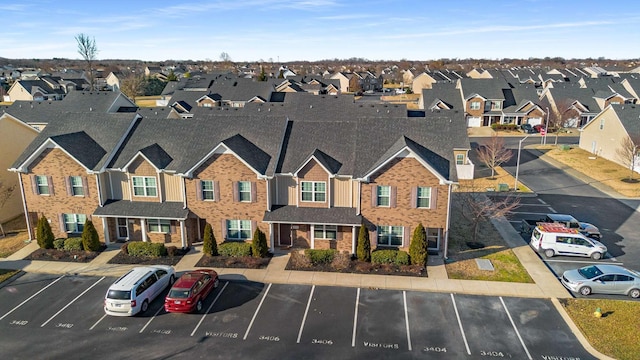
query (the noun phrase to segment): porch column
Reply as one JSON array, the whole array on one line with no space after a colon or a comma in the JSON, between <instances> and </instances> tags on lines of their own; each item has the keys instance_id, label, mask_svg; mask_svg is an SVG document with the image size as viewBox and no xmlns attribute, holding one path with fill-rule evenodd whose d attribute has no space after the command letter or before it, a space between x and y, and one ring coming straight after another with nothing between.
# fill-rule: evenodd
<instances>
[{"instance_id":1,"label":"porch column","mask_svg":"<svg viewBox=\"0 0 640 360\"><path fill-rule=\"evenodd\" d=\"M356 253L357 236L356 233L356 226L352 226L352 255L355 255Z\"/></svg>"},{"instance_id":2,"label":"porch column","mask_svg":"<svg viewBox=\"0 0 640 360\"><path fill-rule=\"evenodd\" d=\"M275 252L274 243L274 227L273 223L269 223L269 229L270 233L269 238L270 250L273 254Z\"/></svg>"},{"instance_id":3,"label":"porch column","mask_svg":"<svg viewBox=\"0 0 640 360\"><path fill-rule=\"evenodd\" d=\"M102 222L103 232L105 240L105 245L109 245L110 243L110 234L108 228L107 219L106 217L102 217Z\"/></svg>"},{"instance_id":4,"label":"porch column","mask_svg":"<svg viewBox=\"0 0 640 360\"><path fill-rule=\"evenodd\" d=\"M185 220L179 220L180 226L180 231L182 248L185 249L187 246L187 240L185 236Z\"/></svg>"},{"instance_id":5,"label":"porch column","mask_svg":"<svg viewBox=\"0 0 640 360\"><path fill-rule=\"evenodd\" d=\"M314 231L315 225L311 224L313 225L310 225L310 233L311 237L310 242L310 247L311 249L315 249L315 235Z\"/></svg>"},{"instance_id":6,"label":"porch column","mask_svg":"<svg viewBox=\"0 0 640 360\"><path fill-rule=\"evenodd\" d=\"M143 242L147 242L148 241L146 229L146 219L142 218L140 219L141 223L141 227L142 239Z\"/></svg>"}]
</instances>

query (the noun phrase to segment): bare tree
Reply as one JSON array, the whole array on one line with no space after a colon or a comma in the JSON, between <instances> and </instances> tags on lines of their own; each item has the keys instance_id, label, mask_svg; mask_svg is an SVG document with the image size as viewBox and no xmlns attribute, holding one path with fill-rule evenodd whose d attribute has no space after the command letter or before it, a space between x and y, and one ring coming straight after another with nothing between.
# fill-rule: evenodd
<instances>
[{"instance_id":1,"label":"bare tree","mask_svg":"<svg viewBox=\"0 0 640 360\"><path fill-rule=\"evenodd\" d=\"M618 148L616 149L616 153L619 159L626 165L630 168L630 172L628 180L631 182L634 180L634 176L636 161L638 157L640 149L640 136L634 136L632 140L631 136L628 135L621 140Z\"/></svg>"},{"instance_id":2,"label":"bare tree","mask_svg":"<svg viewBox=\"0 0 640 360\"><path fill-rule=\"evenodd\" d=\"M492 199L488 197L480 189L474 188L472 185L465 188L461 188L459 192L456 192L463 217L471 224L473 241L477 242L478 231L481 224L492 219L503 217L508 215L520 206L520 198L511 194L504 196L499 196Z\"/></svg>"},{"instance_id":3,"label":"bare tree","mask_svg":"<svg viewBox=\"0 0 640 360\"><path fill-rule=\"evenodd\" d=\"M78 46L78 52L83 58L87 64L87 69L89 73L90 89L93 90L95 85L94 82L93 63L97 57L98 49L94 38L90 38L87 34L79 33L75 38L77 42Z\"/></svg>"},{"instance_id":4,"label":"bare tree","mask_svg":"<svg viewBox=\"0 0 640 360\"><path fill-rule=\"evenodd\" d=\"M135 102L136 97L140 96L144 94L144 88L145 80L143 76L134 74L132 74L122 80L120 88L121 92L130 98Z\"/></svg>"},{"instance_id":5,"label":"bare tree","mask_svg":"<svg viewBox=\"0 0 640 360\"><path fill-rule=\"evenodd\" d=\"M512 158L512 151L508 149L505 146L503 138L499 137L494 134L484 145L477 149L478 156L481 162L491 169L491 178L494 179L495 173L495 169L505 162Z\"/></svg>"},{"instance_id":6,"label":"bare tree","mask_svg":"<svg viewBox=\"0 0 640 360\"><path fill-rule=\"evenodd\" d=\"M16 189L17 184L14 184L10 186L5 185L4 181L0 181L0 209L2 209L6 203L11 197ZM3 237L5 236L5 232L1 222L0 223L0 231Z\"/></svg>"},{"instance_id":7,"label":"bare tree","mask_svg":"<svg viewBox=\"0 0 640 360\"><path fill-rule=\"evenodd\" d=\"M557 145L559 132L568 125L569 121L577 116L579 114L573 108L573 103L571 99L567 98L555 100L555 107L551 106L547 98L544 98L541 104L548 112L547 124L547 128L554 132L555 132L555 145Z\"/></svg>"}]
</instances>

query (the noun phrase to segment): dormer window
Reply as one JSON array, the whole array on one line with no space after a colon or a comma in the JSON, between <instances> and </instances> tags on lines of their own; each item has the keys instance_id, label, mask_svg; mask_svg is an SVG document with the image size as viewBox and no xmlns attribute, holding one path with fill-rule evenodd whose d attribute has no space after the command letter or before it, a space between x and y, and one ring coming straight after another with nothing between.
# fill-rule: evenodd
<instances>
[{"instance_id":1,"label":"dormer window","mask_svg":"<svg viewBox=\"0 0 640 360\"><path fill-rule=\"evenodd\" d=\"M480 110L480 102L478 101L474 101L470 103L470 110Z\"/></svg>"},{"instance_id":2,"label":"dormer window","mask_svg":"<svg viewBox=\"0 0 640 360\"><path fill-rule=\"evenodd\" d=\"M318 181L301 181L301 197L302 201L309 202L326 202L326 183Z\"/></svg>"},{"instance_id":3,"label":"dormer window","mask_svg":"<svg viewBox=\"0 0 640 360\"><path fill-rule=\"evenodd\" d=\"M134 196L151 197L157 197L156 177L138 176L134 176L132 177L134 192Z\"/></svg>"},{"instance_id":4,"label":"dormer window","mask_svg":"<svg viewBox=\"0 0 640 360\"><path fill-rule=\"evenodd\" d=\"M500 110L501 108L501 101L491 101L491 110Z\"/></svg>"}]
</instances>

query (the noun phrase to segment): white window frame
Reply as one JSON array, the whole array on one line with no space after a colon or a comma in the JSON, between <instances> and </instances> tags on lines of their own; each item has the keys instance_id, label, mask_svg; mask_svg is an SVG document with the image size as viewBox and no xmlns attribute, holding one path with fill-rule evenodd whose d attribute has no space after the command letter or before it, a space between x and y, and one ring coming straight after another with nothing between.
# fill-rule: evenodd
<instances>
[{"instance_id":1,"label":"white window frame","mask_svg":"<svg viewBox=\"0 0 640 360\"><path fill-rule=\"evenodd\" d=\"M84 224L86 221L86 214L80 214L64 213L63 216L65 232L70 233L81 233L84 228Z\"/></svg>"},{"instance_id":2,"label":"white window frame","mask_svg":"<svg viewBox=\"0 0 640 360\"><path fill-rule=\"evenodd\" d=\"M337 226L335 225L314 225L314 239L318 239L337 240ZM333 234L333 236L330 235Z\"/></svg>"},{"instance_id":3,"label":"white window frame","mask_svg":"<svg viewBox=\"0 0 640 360\"><path fill-rule=\"evenodd\" d=\"M133 196L140 197L157 197L158 195L157 181L156 177L152 176L133 176L132 179L133 192ZM136 188L143 189L144 195L136 194ZM141 180L143 184L136 184L136 180L140 181ZM150 180L153 179L153 184L148 183L148 180ZM152 189L154 194L151 195Z\"/></svg>"},{"instance_id":4,"label":"white window frame","mask_svg":"<svg viewBox=\"0 0 640 360\"><path fill-rule=\"evenodd\" d=\"M402 247L404 240L404 226L399 226L379 225L377 228L377 242L378 246L397 247ZM393 231L400 229L400 233L399 237L400 241L400 244L392 244L392 239L397 238L397 236L395 236ZM387 231L383 231L384 228ZM381 240L387 240L384 242Z\"/></svg>"},{"instance_id":5,"label":"white window frame","mask_svg":"<svg viewBox=\"0 0 640 360\"><path fill-rule=\"evenodd\" d=\"M427 244L429 244L430 239L431 241L436 243L436 247L434 248L429 248L432 249L439 249L442 230L439 228L425 228L425 231L427 239ZM431 233L435 230L435 234Z\"/></svg>"},{"instance_id":6,"label":"white window frame","mask_svg":"<svg viewBox=\"0 0 640 360\"><path fill-rule=\"evenodd\" d=\"M35 177L37 190L39 195L50 195L50 185L48 182L48 177L43 175L36 175Z\"/></svg>"},{"instance_id":7,"label":"white window frame","mask_svg":"<svg viewBox=\"0 0 640 360\"><path fill-rule=\"evenodd\" d=\"M391 186L387 185L379 185L378 187L377 185L376 201L376 205L380 207L390 207L391 201ZM386 204L382 203L381 199L386 199ZM383 189L386 189L386 194L383 194Z\"/></svg>"},{"instance_id":8,"label":"white window frame","mask_svg":"<svg viewBox=\"0 0 640 360\"><path fill-rule=\"evenodd\" d=\"M326 202L326 182L322 181L301 181L301 202ZM311 200L305 200L305 193L311 196ZM311 189L305 189L305 185L311 185ZM323 190L319 189L320 184Z\"/></svg>"},{"instance_id":9,"label":"white window frame","mask_svg":"<svg viewBox=\"0 0 640 360\"><path fill-rule=\"evenodd\" d=\"M470 110L480 110L481 107L481 103L478 101L472 101L470 104Z\"/></svg>"},{"instance_id":10,"label":"white window frame","mask_svg":"<svg viewBox=\"0 0 640 360\"><path fill-rule=\"evenodd\" d=\"M147 222L147 227L149 232L152 233L163 233L167 234L171 232L171 221L166 219L148 219Z\"/></svg>"},{"instance_id":11,"label":"white window frame","mask_svg":"<svg viewBox=\"0 0 640 360\"><path fill-rule=\"evenodd\" d=\"M603 130L605 121L605 119L603 118L600 119L599 128L601 130Z\"/></svg>"},{"instance_id":12,"label":"white window frame","mask_svg":"<svg viewBox=\"0 0 640 360\"><path fill-rule=\"evenodd\" d=\"M249 181L239 181L238 184L238 200L241 202L250 202L252 201L251 196L251 182Z\"/></svg>"},{"instance_id":13,"label":"white window frame","mask_svg":"<svg viewBox=\"0 0 640 360\"><path fill-rule=\"evenodd\" d=\"M227 235L226 240L234 240L241 241L251 239L252 237L251 220L246 220L237 219L235 220L226 220L226 233ZM242 235L243 231L247 235L246 237ZM237 236L231 236L235 233L237 233Z\"/></svg>"},{"instance_id":14,"label":"white window frame","mask_svg":"<svg viewBox=\"0 0 640 360\"><path fill-rule=\"evenodd\" d=\"M215 201L215 191L214 187L215 185L213 180L200 180L201 182L201 192L202 200L207 201ZM210 185L210 188L205 185L205 184Z\"/></svg>"},{"instance_id":15,"label":"white window frame","mask_svg":"<svg viewBox=\"0 0 640 360\"><path fill-rule=\"evenodd\" d=\"M84 196L84 188L83 181L81 176L71 176L69 182L70 180L70 184L71 194L74 196Z\"/></svg>"},{"instance_id":16,"label":"white window frame","mask_svg":"<svg viewBox=\"0 0 640 360\"><path fill-rule=\"evenodd\" d=\"M432 188L430 187L422 187L418 186L416 192L416 207L419 208L427 209L431 207L431 196ZM421 206L421 200L425 201L426 199L426 206ZM423 193L425 191L429 192L427 197L424 193Z\"/></svg>"},{"instance_id":17,"label":"white window frame","mask_svg":"<svg viewBox=\"0 0 640 360\"><path fill-rule=\"evenodd\" d=\"M462 154L457 154L456 157L456 164L459 165L464 165L464 160L465 156Z\"/></svg>"},{"instance_id":18,"label":"white window frame","mask_svg":"<svg viewBox=\"0 0 640 360\"><path fill-rule=\"evenodd\" d=\"M501 101L491 101L491 110L501 110L502 106L501 105Z\"/></svg>"},{"instance_id":19,"label":"white window frame","mask_svg":"<svg viewBox=\"0 0 640 360\"><path fill-rule=\"evenodd\" d=\"M120 239L128 239L129 237L129 227L128 225L129 223L127 218L117 218L116 221L117 238ZM125 236L121 236L120 232L123 228L126 234ZM119 223L124 220L124 224Z\"/></svg>"}]
</instances>

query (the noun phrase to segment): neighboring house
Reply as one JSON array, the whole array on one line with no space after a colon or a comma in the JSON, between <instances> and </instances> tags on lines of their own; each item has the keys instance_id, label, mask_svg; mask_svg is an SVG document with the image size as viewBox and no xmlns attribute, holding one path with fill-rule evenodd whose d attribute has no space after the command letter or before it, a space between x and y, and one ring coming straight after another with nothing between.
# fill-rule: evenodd
<instances>
[{"instance_id":1,"label":"neighboring house","mask_svg":"<svg viewBox=\"0 0 640 360\"><path fill-rule=\"evenodd\" d=\"M455 82L463 77L461 75L453 71L444 70L446 71L426 71L420 74L413 79L412 86L412 92L415 94L419 94L425 89L431 89L434 83L451 83Z\"/></svg>"},{"instance_id":2,"label":"neighboring house","mask_svg":"<svg viewBox=\"0 0 640 360\"><path fill-rule=\"evenodd\" d=\"M166 81L167 79L166 75L163 72L162 68L157 66L146 66L144 72L145 70L145 76L150 78L152 77L157 78L163 81Z\"/></svg>"},{"instance_id":3,"label":"neighboring house","mask_svg":"<svg viewBox=\"0 0 640 360\"><path fill-rule=\"evenodd\" d=\"M66 95L66 89L58 83L49 79L23 80L15 81L9 89L7 93L10 101L37 101L60 100Z\"/></svg>"},{"instance_id":4,"label":"neighboring house","mask_svg":"<svg viewBox=\"0 0 640 360\"><path fill-rule=\"evenodd\" d=\"M583 88L573 85L561 86L557 85L546 89L542 92L541 99L546 98L555 113L558 114L562 112L571 112L571 116L563 126L568 127L581 127L585 125L602 110L595 99L593 89Z\"/></svg>"},{"instance_id":5,"label":"neighboring house","mask_svg":"<svg viewBox=\"0 0 640 360\"><path fill-rule=\"evenodd\" d=\"M121 81L124 80L124 75L120 72L110 72L105 79L107 87L111 90L114 91L119 90L121 85Z\"/></svg>"},{"instance_id":6,"label":"neighboring house","mask_svg":"<svg viewBox=\"0 0 640 360\"><path fill-rule=\"evenodd\" d=\"M369 71L365 71L367 72L362 72L358 73L360 89L363 91L382 91L383 85L383 79L381 75L377 77Z\"/></svg>"},{"instance_id":7,"label":"neighboring house","mask_svg":"<svg viewBox=\"0 0 640 360\"><path fill-rule=\"evenodd\" d=\"M136 114L72 113L53 119L14 163L11 170L20 174L28 222L32 238L37 218L44 215L48 218L56 237L77 236L85 220L91 218L99 231L101 240L107 242L131 240L152 241L186 247L202 239L205 223L211 224L217 241L249 241L257 228L266 233L272 250L278 246L292 246L300 248L332 248L355 253L358 228L363 225L369 230L373 248L408 248L413 230L420 222L427 230L429 249L446 252L449 224L450 192L457 179L457 154L470 147L463 122L446 117L414 118L383 110L391 105L362 106L340 96L317 96L306 94L301 104L275 103L254 104L233 110L199 108L203 111L184 121Z\"/></svg>"},{"instance_id":8,"label":"neighboring house","mask_svg":"<svg viewBox=\"0 0 640 360\"><path fill-rule=\"evenodd\" d=\"M466 73L466 76L473 79L492 79L493 77L490 72L484 69L477 69L475 68L470 71Z\"/></svg>"},{"instance_id":9,"label":"neighboring house","mask_svg":"<svg viewBox=\"0 0 640 360\"><path fill-rule=\"evenodd\" d=\"M626 150L626 139L631 140L636 149L640 148L640 105L632 104L617 104L607 106L604 110L595 116L592 121L583 126L580 133L579 147L595 155L609 160L627 168L631 167L630 155ZM634 170L640 173L640 160L636 154Z\"/></svg>"},{"instance_id":10,"label":"neighboring house","mask_svg":"<svg viewBox=\"0 0 640 360\"><path fill-rule=\"evenodd\" d=\"M490 126L496 123L501 123L503 114L502 111L505 100L505 93L510 87L508 83L503 79L483 79L479 80L471 78L472 79L459 79L457 82L457 88L461 90L463 99L468 127Z\"/></svg>"},{"instance_id":11,"label":"neighboring house","mask_svg":"<svg viewBox=\"0 0 640 360\"><path fill-rule=\"evenodd\" d=\"M330 79L338 80L340 85L340 92L343 93L354 92L358 88L359 80L357 75L353 73L337 72L331 75Z\"/></svg>"}]
</instances>

